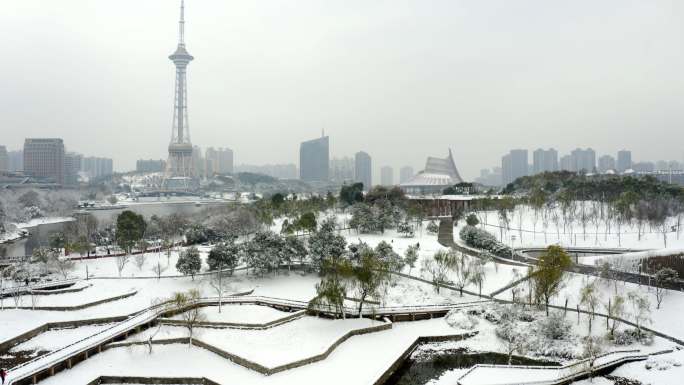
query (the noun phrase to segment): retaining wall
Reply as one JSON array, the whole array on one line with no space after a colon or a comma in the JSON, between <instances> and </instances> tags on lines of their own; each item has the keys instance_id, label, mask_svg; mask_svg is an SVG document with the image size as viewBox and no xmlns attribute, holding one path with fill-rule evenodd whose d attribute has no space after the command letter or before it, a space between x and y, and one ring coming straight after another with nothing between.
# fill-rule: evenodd
<instances>
[{"instance_id":1,"label":"retaining wall","mask_svg":"<svg viewBox=\"0 0 684 385\"><path fill-rule=\"evenodd\" d=\"M170 377L166 378L158 377L130 377L108 376L101 376L86 384L88 385L111 384L184 384L217 385L221 385L213 381L203 377L199 378L187 377Z\"/></svg>"},{"instance_id":2,"label":"retaining wall","mask_svg":"<svg viewBox=\"0 0 684 385\"><path fill-rule=\"evenodd\" d=\"M136 292L128 293L117 297L107 298L102 300L81 305L68 307L69 306L61 307L38 307L40 306L32 307L17 307L20 309L31 310L54 311L74 311L81 310L86 308L96 306L105 303L127 298L137 294L137 290Z\"/></svg>"},{"instance_id":3,"label":"retaining wall","mask_svg":"<svg viewBox=\"0 0 684 385\"><path fill-rule=\"evenodd\" d=\"M283 371L299 367L323 360L342 343L352 336L366 334L391 329L393 325L389 321L382 324L366 328L349 331L339 338L322 353L311 357L271 368L259 364L234 354L225 351L195 338L193 338L193 344L203 348L247 368L268 376ZM158 340L153 341L153 344L189 343L189 338L180 338L176 339ZM110 344L105 346L103 350L116 347L121 347L135 345L147 345L146 341L137 342Z\"/></svg>"},{"instance_id":4,"label":"retaining wall","mask_svg":"<svg viewBox=\"0 0 684 385\"><path fill-rule=\"evenodd\" d=\"M263 324L232 323L214 322L200 322L197 327L214 328L229 328L240 329L263 330L271 328L300 318L306 315L306 310L301 310L282 318ZM168 319L163 321L164 324L179 326L183 324L184 321Z\"/></svg>"},{"instance_id":5,"label":"retaining wall","mask_svg":"<svg viewBox=\"0 0 684 385\"><path fill-rule=\"evenodd\" d=\"M402 353L374 383L374 385L383 385L391 376L405 361L408 357L416 348L420 344L430 342L456 341L460 341L478 334L478 331L455 335L439 336L420 336Z\"/></svg>"}]
</instances>

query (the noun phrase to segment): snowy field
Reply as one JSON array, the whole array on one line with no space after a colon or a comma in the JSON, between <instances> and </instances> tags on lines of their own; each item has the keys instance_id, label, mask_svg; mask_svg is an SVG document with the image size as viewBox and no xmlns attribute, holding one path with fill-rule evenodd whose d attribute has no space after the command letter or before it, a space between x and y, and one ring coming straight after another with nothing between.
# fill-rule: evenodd
<instances>
[{"instance_id":1,"label":"snowy field","mask_svg":"<svg viewBox=\"0 0 684 385\"><path fill-rule=\"evenodd\" d=\"M305 317L300 319L271 328L263 330L221 329L204 328L196 329L199 333L196 338L229 353L237 355L264 366L272 368L321 354L339 338L350 331L382 324L366 319L332 320L316 317ZM169 339L186 337L186 330L180 327L164 326L155 339ZM150 331L146 331L140 338L145 341Z\"/></svg>"},{"instance_id":2,"label":"snowy field","mask_svg":"<svg viewBox=\"0 0 684 385\"><path fill-rule=\"evenodd\" d=\"M644 285L620 282L617 287L617 293L625 298L627 292L636 291L645 296L651 304L651 314L652 324L644 325L657 331L684 341L684 329L681 322L684 317L684 292L678 291L670 291L666 293L659 309L656 309L656 302L655 295ZM595 280L596 278L574 273L569 273L569 278L564 289L560 295L552 298L551 305L565 306L565 300L568 299L568 313L577 308L579 301L580 289L585 279ZM596 311L603 314L607 313L607 302L615 296L615 286L598 283L597 287L602 303ZM498 294L497 298L512 300L511 289ZM520 295L527 299L527 287L524 283L519 286L524 291ZM605 318L597 318L598 322L605 327ZM580 317L582 323L586 322L586 317L583 313ZM629 315L631 319L631 310L628 306ZM585 310L582 305L580 309Z\"/></svg>"},{"instance_id":3,"label":"snowy field","mask_svg":"<svg viewBox=\"0 0 684 385\"><path fill-rule=\"evenodd\" d=\"M501 225L497 211L489 211L478 215L480 222L478 226L495 235L497 239L514 248L529 247L545 247L550 244L558 244L564 247L621 248L628 249L660 249L665 248L664 235L655 227L645 226L640 238L637 224L635 222L620 225L620 234L618 238L618 227L612 222L610 226L610 233L604 221L589 221L585 229L577 219L564 227L562 217L559 210L560 222L558 228L551 219L545 232L543 228L543 219L540 213L534 226L534 220L535 214L533 209L525 209L520 213L515 211L508 226L510 230L504 229L502 240L501 235ZM679 234L670 230L667 234L667 248L684 248L684 230ZM458 230L466 224L462 220L454 231L454 237L458 238ZM668 228L676 224L674 218L670 218ZM482 219L486 214L486 222ZM517 220L522 216L522 221ZM516 236L513 240L511 236Z\"/></svg>"},{"instance_id":4,"label":"snowy field","mask_svg":"<svg viewBox=\"0 0 684 385\"><path fill-rule=\"evenodd\" d=\"M282 319L291 315L291 313L284 312L276 309L265 306L249 305L223 305L220 313L218 306L205 308L205 313L207 318L207 322L229 323L252 324L264 324ZM180 314L171 318L176 320L181 319Z\"/></svg>"}]
</instances>

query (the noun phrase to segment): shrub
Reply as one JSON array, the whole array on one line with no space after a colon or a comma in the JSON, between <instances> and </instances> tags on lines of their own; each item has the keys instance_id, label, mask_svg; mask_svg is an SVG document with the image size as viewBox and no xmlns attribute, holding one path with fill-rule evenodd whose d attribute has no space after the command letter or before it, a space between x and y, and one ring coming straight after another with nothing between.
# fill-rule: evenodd
<instances>
[{"instance_id":1,"label":"shrub","mask_svg":"<svg viewBox=\"0 0 684 385\"><path fill-rule=\"evenodd\" d=\"M496 255L504 257L512 257L514 251L509 247L496 240L495 236L484 230L471 226L465 226L459 231L459 236L468 246L489 251Z\"/></svg>"},{"instance_id":2,"label":"shrub","mask_svg":"<svg viewBox=\"0 0 684 385\"><path fill-rule=\"evenodd\" d=\"M556 312L551 312L549 316L541 319L538 324L538 333L550 340L558 340L570 337L571 324L565 317L562 311L554 311Z\"/></svg>"},{"instance_id":3,"label":"shrub","mask_svg":"<svg viewBox=\"0 0 684 385\"><path fill-rule=\"evenodd\" d=\"M475 317L463 312L461 309L456 309L449 311L445 317L445 321L452 327L458 329L472 330L477 326L478 322Z\"/></svg>"}]
</instances>

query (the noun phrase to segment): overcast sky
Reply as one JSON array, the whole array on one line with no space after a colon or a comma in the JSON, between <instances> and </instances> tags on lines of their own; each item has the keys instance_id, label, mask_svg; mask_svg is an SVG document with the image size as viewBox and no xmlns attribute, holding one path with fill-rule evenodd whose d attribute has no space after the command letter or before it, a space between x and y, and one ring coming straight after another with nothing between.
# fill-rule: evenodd
<instances>
[{"instance_id":1,"label":"overcast sky","mask_svg":"<svg viewBox=\"0 0 684 385\"><path fill-rule=\"evenodd\" d=\"M680 160L684 154L684 1L399 1L264 1L186 0L186 46L195 59L188 67L188 100L191 139L194 145L233 148L235 164L299 163L299 142L320 137L322 126L330 137L330 156L352 156L361 149L372 155L374 183L379 183L381 166L393 166L397 183L401 166L423 169L427 156L446 157L450 146L460 173L468 181L479 175L479 169L501 165L501 156L516 147L531 150L552 147L562 156L577 148L594 147L598 156L631 149L633 160ZM10 150L21 149L25 137L62 137L70 151L113 158L115 171L134 170L136 158L166 159L172 124L175 67L167 57L176 50L180 0L0 0L0 142Z\"/></svg>"}]
</instances>

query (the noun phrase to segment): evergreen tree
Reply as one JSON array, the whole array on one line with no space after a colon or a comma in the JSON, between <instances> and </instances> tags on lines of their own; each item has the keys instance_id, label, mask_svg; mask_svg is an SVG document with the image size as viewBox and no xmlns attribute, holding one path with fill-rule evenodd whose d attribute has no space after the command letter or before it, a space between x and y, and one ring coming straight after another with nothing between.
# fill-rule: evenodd
<instances>
[{"instance_id":1,"label":"evergreen tree","mask_svg":"<svg viewBox=\"0 0 684 385\"><path fill-rule=\"evenodd\" d=\"M185 275L191 275L194 282L194 275L198 274L201 271L202 263L199 250L194 246L193 246L183 251L182 251L177 262L176 267L178 271Z\"/></svg>"}]
</instances>

